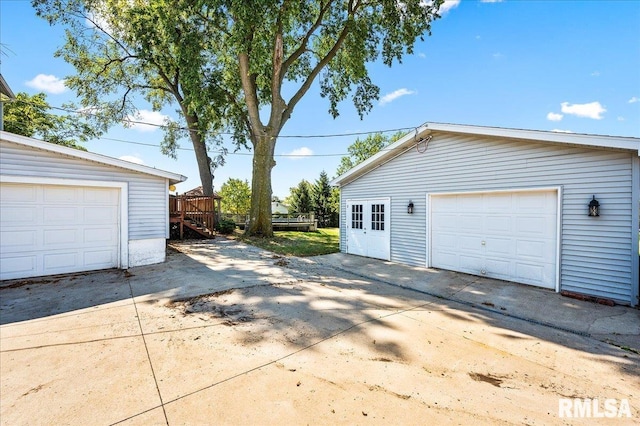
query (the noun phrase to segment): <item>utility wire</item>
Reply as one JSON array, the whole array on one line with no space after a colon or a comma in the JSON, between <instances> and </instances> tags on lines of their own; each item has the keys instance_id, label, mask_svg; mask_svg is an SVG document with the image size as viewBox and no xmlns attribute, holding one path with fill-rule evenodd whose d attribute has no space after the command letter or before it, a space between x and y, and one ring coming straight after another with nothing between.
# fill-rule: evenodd
<instances>
[{"instance_id":1,"label":"utility wire","mask_svg":"<svg viewBox=\"0 0 640 426\"><path fill-rule=\"evenodd\" d=\"M333 153L331 154L311 154L307 155L303 154L274 154L274 157L320 157L328 157L343 156L350 155L347 153ZM100 137L99 139L131 144L137 145L148 146L152 147L159 148L159 146L155 144L149 143L138 142L127 140L103 137ZM259 155L252 152L225 152L221 150L216 150L209 153L216 154L232 155L241 156L250 156ZM185 151L194 151L194 148L188 148L178 147L177 149Z\"/></svg>"},{"instance_id":2,"label":"utility wire","mask_svg":"<svg viewBox=\"0 0 640 426\"><path fill-rule=\"evenodd\" d=\"M340 157L349 156L349 153L332 153L328 154L274 154L273 157L296 158L319 157ZM130 140L106 137L99 137L93 140L100 140L116 142L149 147L160 148L158 144L139 142ZM232 152L220 150L213 151L208 151L212 154L220 154L236 156L254 156L259 155L252 152ZM382 148L377 152L387 152L405 149L405 146L400 148ZM194 148L176 147L177 150L194 152ZM10 123L17 124L16 122L9 120L5 120L5 123ZM21 128L25 128L25 126L21 126L18 124ZM381 132L373 132L377 134Z\"/></svg>"},{"instance_id":3,"label":"utility wire","mask_svg":"<svg viewBox=\"0 0 640 426\"><path fill-rule=\"evenodd\" d=\"M350 132L332 134L290 135L279 135L278 138L301 138L305 139L320 138L326 138L347 137L367 135L382 133L387 133L414 130L417 128L415 127L402 127L398 128L372 131ZM52 106L47 104L47 108L80 115L98 117L101 115L90 111L90 108L86 110L75 110L68 108L56 106ZM141 121L133 120L128 118L123 120L123 123L134 125L144 125L162 128L166 127L166 125ZM36 106L41 106L39 105L25 100L13 99L9 102L18 102ZM229 132L217 132L218 135L224 135L231 136L235 133ZM180 130L191 132L197 130L184 127L179 127Z\"/></svg>"},{"instance_id":4,"label":"utility wire","mask_svg":"<svg viewBox=\"0 0 640 426\"><path fill-rule=\"evenodd\" d=\"M325 138L348 137L386 133L414 130L416 127L404 127L399 128L362 132L351 132L331 134L301 135L279 135L278 138L293 138L306 139ZM349 153L332 153L328 154L273 154L274 157L296 158L313 157L340 157L349 156ZM81 115L87 115L99 117L99 114L87 110L81 111L63 107L46 104L47 109L57 110L69 113ZM98 137L97 140L104 140L149 147L160 148L158 144L140 142L122 139L103 137ZM211 154L216 154L242 156L254 156L259 154L248 152L231 152L224 150L211 151ZM122 123L145 125L161 128L166 126L154 123L126 119ZM42 106L22 99L13 99L9 102L18 102L38 106ZM10 122L19 127L25 128L24 123L17 123L11 120L5 120L5 122ZM177 147L176 150L187 151L194 151L194 148L189 148ZM218 135L234 135L230 132L219 132ZM384 148L379 151L392 151L395 149ZM181 127L181 130L194 131L193 129Z\"/></svg>"}]
</instances>

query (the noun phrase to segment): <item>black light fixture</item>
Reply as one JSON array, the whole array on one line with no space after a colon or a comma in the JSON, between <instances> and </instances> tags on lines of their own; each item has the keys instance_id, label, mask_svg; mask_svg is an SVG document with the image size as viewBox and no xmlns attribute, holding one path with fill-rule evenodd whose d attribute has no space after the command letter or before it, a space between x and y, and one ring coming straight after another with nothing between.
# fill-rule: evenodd
<instances>
[{"instance_id":1,"label":"black light fixture","mask_svg":"<svg viewBox=\"0 0 640 426\"><path fill-rule=\"evenodd\" d=\"M594 217L598 217L599 215L599 211L600 203L595 199L595 195L594 195L588 206L589 207L589 211L588 216Z\"/></svg>"},{"instance_id":2,"label":"black light fixture","mask_svg":"<svg viewBox=\"0 0 640 426\"><path fill-rule=\"evenodd\" d=\"M414 205L412 201L410 200L408 205L407 208L407 213L409 214L413 214L414 210Z\"/></svg>"}]
</instances>

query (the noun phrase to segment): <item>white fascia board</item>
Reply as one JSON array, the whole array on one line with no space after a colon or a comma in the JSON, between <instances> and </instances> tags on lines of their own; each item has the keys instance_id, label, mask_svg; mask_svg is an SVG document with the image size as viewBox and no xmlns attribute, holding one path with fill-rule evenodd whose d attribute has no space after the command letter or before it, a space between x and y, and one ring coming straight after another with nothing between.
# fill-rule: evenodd
<instances>
[{"instance_id":1,"label":"white fascia board","mask_svg":"<svg viewBox=\"0 0 640 426\"><path fill-rule=\"evenodd\" d=\"M640 157L640 138L609 136L560 132L514 129L439 123L428 123L424 125L433 131L437 131L499 137L513 139L560 143L609 148L628 149L637 151Z\"/></svg>"},{"instance_id":2,"label":"white fascia board","mask_svg":"<svg viewBox=\"0 0 640 426\"><path fill-rule=\"evenodd\" d=\"M173 184L185 181L187 177L174 173L134 163L103 155L80 150L52 143L46 142L40 140L11 133L4 131L0 131L0 139L13 143L33 148L40 149L82 159L100 163L142 173L169 179L170 183Z\"/></svg>"}]
</instances>

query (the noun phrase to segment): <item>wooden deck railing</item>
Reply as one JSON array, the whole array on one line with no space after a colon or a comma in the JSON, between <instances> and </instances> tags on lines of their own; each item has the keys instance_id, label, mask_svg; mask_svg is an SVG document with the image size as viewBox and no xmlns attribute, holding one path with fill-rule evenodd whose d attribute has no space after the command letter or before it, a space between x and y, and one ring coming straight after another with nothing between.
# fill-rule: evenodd
<instances>
[{"instance_id":1,"label":"wooden deck railing","mask_svg":"<svg viewBox=\"0 0 640 426\"><path fill-rule=\"evenodd\" d=\"M274 230L300 230L313 231L317 230L317 221L313 212L309 213L297 213L287 214L277 213L272 215L272 225ZM249 215L222 213L222 219L233 220L239 228L244 230L249 221Z\"/></svg>"},{"instance_id":2,"label":"wooden deck railing","mask_svg":"<svg viewBox=\"0 0 640 426\"><path fill-rule=\"evenodd\" d=\"M310 231L317 231L317 221L313 212L309 213L293 213L284 215L282 214L277 214L272 216L272 226L274 230L287 230Z\"/></svg>"},{"instance_id":3,"label":"wooden deck railing","mask_svg":"<svg viewBox=\"0 0 640 426\"><path fill-rule=\"evenodd\" d=\"M312 211L311 213L302 213L280 214L276 214L272 215L272 223L286 224L303 223L314 223L315 219L315 215Z\"/></svg>"},{"instance_id":4,"label":"wooden deck railing","mask_svg":"<svg viewBox=\"0 0 640 426\"><path fill-rule=\"evenodd\" d=\"M219 220L219 200L213 197L201 196L191 196L180 195L176 196L170 196L169 201L169 207L170 221L176 223L180 223L180 238L183 238L183 225L205 236L212 237L214 234L215 227Z\"/></svg>"}]
</instances>

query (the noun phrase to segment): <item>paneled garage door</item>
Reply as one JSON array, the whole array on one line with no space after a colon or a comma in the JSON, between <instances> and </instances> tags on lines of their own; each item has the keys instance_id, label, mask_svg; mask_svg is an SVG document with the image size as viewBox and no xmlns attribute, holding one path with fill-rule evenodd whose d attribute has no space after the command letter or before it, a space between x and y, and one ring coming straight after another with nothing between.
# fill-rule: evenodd
<instances>
[{"instance_id":1,"label":"paneled garage door","mask_svg":"<svg viewBox=\"0 0 640 426\"><path fill-rule=\"evenodd\" d=\"M12 279L117 267L119 255L119 189L112 188L3 183L0 186L0 279Z\"/></svg>"},{"instance_id":2,"label":"paneled garage door","mask_svg":"<svg viewBox=\"0 0 640 426\"><path fill-rule=\"evenodd\" d=\"M390 260L390 198L383 198L381 199L369 199L347 200L346 224L347 238L347 253L386 260Z\"/></svg>"},{"instance_id":3,"label":"paneled garage door","mask_svg":"<svg viewBox=\"0 0 640 426\"><path fill-rule=\"evenodd\" d=\"M431 219L431 266L444 269L501 279L553 289L556 285L557 239L557 191L546 191L501 192L446 195L432 195L430 199Z\"/></svg>"}]
</instances>

